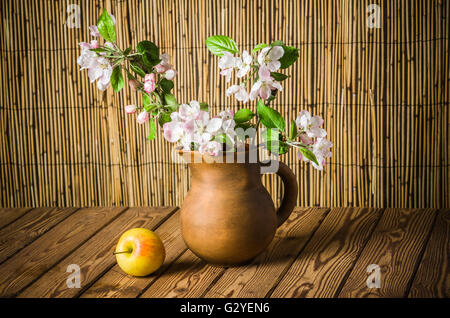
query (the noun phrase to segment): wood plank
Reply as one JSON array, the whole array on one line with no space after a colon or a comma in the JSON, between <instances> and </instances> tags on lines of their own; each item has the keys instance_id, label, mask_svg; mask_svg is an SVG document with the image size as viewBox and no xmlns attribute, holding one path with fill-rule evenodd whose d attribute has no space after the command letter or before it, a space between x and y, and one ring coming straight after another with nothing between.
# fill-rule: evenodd
<instances>
[{"instance_id":1,"label":"wood plank","mask_svg":"<svg viewBox=\"0 0 450 318\"><path fill-rule=\"evenodd\" d=\"M381 214L382 209L354 208L334 208L328 214L304 249L296 259L286 274L270 296L271 297L335 297L341 283L350 271L366 243Z\"/></svg>"},{"instance_id":2,"label":"wood plank","mask_svg":"<svg viewBox=\"0 0 450 318\"><path fill-rule=\"evenodd\" d=\"M361 255L355 265L340 293L338 297L405 297L412 278L424 249L426 243L435 217L435 210L429 209L387 209L384 213L380 221ZM380 267L381 273L381 288L368 288L366 281L368 277L367 268L371 264L376 264Z\"/></svg>"},{"instance_id":3,"label":"wood plank","mask_svg":"<svg viewBox=\"0 0 450 318\"><path fill-rule=\"evenodd\" d=\"M32 209L30 208L0 208L0 229L4 227L13 222Z\"/></svg>"},{"instance_id":4,"label":"wood plank","mask_svg":"<svg viewBox=\"0 0 450 318\"><path fill-rule=\"evenodd\" d=\"M77 211L63 221L48 232L20 251L3 263L0 267L0 271L2 274L0 278L0 296L5 297L9 297L14 296L48 270L98 231L125 210L127 208L85 208Z\"/></svg>"},{"instance_id":5,"label":"wood plank","mask_svg":"<svg viewBox=\"0 0 450 318\"><path fill-rule=\"evenodd\" d=\"M99 279L80 296L84 298L87 297L91 298L98 297L109 297L113 298L120 297L133 298L138 296L155 280L168 268L170 264L182 254L187 248L181 236L180 227L179 210L159 227L155 231L164 243L166 251L166 258L164 263L158 271L148 277L133 277L126 274L120 269L118 265L114 266Z\"/></svg>"},{"instance_id":6,"label":"wood plank","mask_svg":"<svg viewBox=\"0 0 450 318\"><path fill-rule=\"evenodd\" d=\"M450 209L444 209L439 211L435 223L433 227L431 236L411 287L408 297L429 298L450 298Z\"/></svg>"},{"instance_id":7,"label":"wood plank","mask_svg":"<svg viewBox=\"0 0 450 318\"><path fill-rule=\"evenodd\" d=\"M277 230L276 236L270 246L249 265L239 267L229 268L213 286L209 290L205 296L208 297L236 297L243 298L264 297L279 281L284 274L290 267L299 253L304 247L329 211L329 209L323 209L315 208L303 209L297 208L291 215L287 221Z\"/></svg>"},{"instance_id":8,"label":"wood plank","mask_svg":"<svg viewBox=\"0 0 450 318\"><path fill-rule=\"evenodd\" d=\"M57 224L77 210L77 208L37 208L30 211L12 223L0 230L0 264L16 252L45 233Z\"/></svg>"},{"instance_id":9,"label":"wood plank","mask_svg":"<svg viewBox=\"0 0 450 318\"><path fill-rule=\"evenodd\" d=\"M184 298L201 297L214 280L222 274L225 270L225 268L207 265L207 263L199 258L189 250L186 250L181 257L174 261L164 274L153 283L141 296L145 298Z\"/></svg>"},{"instance_id":10,"label":"wood plank","mask_svg":"<svg viewBox=\"0 0 450 318\"><path fill-rule=\"evenodd\" d=\"M160 224L176 210L176 208L152 208L138 207L128 209L111 223L98 232L85 243L47 272L22 292L18 297L75 297L88 287L106 271L110 269L117 262L113 253L117 243L122 233L129 229L140 227L153 229ZM77 264L81 270L81 289L67 287L66 280L69 274L65 271L70 264Z\"/></svg>"}]
</instances>

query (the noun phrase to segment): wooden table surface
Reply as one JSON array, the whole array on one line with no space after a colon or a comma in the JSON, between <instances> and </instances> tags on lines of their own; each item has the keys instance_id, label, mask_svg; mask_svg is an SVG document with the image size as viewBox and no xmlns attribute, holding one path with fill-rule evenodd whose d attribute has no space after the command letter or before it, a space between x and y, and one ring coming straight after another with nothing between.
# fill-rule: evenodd
<instances>
[{"instance_id":1,"label":"wooden table surface","mask_svg":"<svg viewBox=\"0 0 450 318\"><path fill-rule=\"evenodd\" d=\"M326 208L297 208L286 223L279 229L271 245L251 264L240 267L224 268L209 266L187 249L180 234L178 209L172 207L150 208L66 208L0 209L0 297L17 297L450 297L450 239L450 210L418 209ZM112 253L121 234L126 230L135 227L144 227L156 230L166 246L166 261L160 270L148 277L138 278L126 275L119 268ZM70 274L67 269L71 263L81 267L81 288L68 288L66 282ZM366 281L370 274L366 268L371 264L377 264L381 269L380 288L368 288Z\"/></svg>"}]
</instances>

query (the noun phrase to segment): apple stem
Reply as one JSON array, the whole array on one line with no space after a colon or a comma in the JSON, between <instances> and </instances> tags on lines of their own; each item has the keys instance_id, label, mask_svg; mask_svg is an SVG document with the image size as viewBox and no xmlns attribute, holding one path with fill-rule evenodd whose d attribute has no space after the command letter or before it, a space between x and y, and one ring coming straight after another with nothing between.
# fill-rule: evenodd
<instances>
[{"instance_id":1,"label":"apple stem","mask_svg":"<svg viewBox=\"0 0 450 318\"><path fill-rule=\"evenodd\" d=\"M113 252L113 255L125 253L131 253L131 250L129 250L125 251Z\"/></svg>"}]
</instances>

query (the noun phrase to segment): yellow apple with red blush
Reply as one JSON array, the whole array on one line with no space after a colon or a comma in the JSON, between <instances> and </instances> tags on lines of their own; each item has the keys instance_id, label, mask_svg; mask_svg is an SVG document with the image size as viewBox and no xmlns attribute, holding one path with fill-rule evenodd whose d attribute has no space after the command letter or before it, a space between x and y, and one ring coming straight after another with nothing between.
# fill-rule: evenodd
<instances>
[{"instance_id":1,"label":"yellow apple with red blush","mask_svg":"<svg viewBox=\"0 0 450 318\"><path fill-rule=\"evenodd\" d=\"M156 271L163 264L165 257L165 249L163 243L157 234L145 228L133 228L123 233L119 240L114 253L119 267L126 273L133 276L146 276Z\"/></svg>"}]
</instances>

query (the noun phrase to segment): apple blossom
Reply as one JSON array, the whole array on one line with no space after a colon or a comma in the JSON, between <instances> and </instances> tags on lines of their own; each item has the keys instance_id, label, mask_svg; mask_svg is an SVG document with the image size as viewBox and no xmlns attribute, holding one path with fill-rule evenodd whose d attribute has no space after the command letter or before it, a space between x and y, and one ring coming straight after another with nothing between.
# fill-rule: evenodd
<instances>
[{"instance_id":1,"label":"apple blossom","mask_svg":"<svg viewBox=\"0 0 450 318\"><path fill-rule=\"evenodd\" d=\"M106 90L110 82L110 78L112 74L112 67L107 59L100 57L96 59L88 70L88 76L90 79L91 83L97 80L97 85L98 89L102 91Z\"/></svg>"},{"instance_id":2,"label":"apple blossom","mask_svg":"<svg viewBox=\"0 0 450 318\"><path fill-rule=\"evenodd\" d=\"M235 58L232 54L228 52L224 52L223 56L219 59L218 65L221 70L220 74L226 77L226 82L229 82L231 79L232 72L235 67L237 67L238 62L239 63L237 58Z\"/></svg>"},{"instance_id":3,"label":"apple blossom","mask_svg":"<svg viewBox=\"0 0 450 318\"><path fill-rule=\"evenodd\" d=\"M227 96L234 95L237 100L246 103L249 99L249 95L244 86L242 85L232 85L227 89L226 94Z\"/></svg>"},{"instance_id":4,"label":"apple blossom","mask_svg":"<svg viewBox=\"0 0 450 318\"><path fill-rule=\"evenodd\" d=\"M319 127L323 125L323 119L319 116L313 116L306 110L302 110L299 114L295 121L299 131L299 137L302 144L308 146L316 158L318 163L311 162L314 168L319 170L323 170L323 168L326 163L326 159L332 156L330 149L332 147L332 143L325 138L327 132L323 129ZM299 160L310 161L299 152L297 154Z\"/></svg>"},{"instance_id":5,"label":"apple blossom","mask_svg":"<svg viewBox=\"0 0 450 318\"><path fill-rule=\"evenodd\" d=\"M112 67L108 60L102 56L96 55L98 54L91 50L99 47L97 40L92 40L90 43L82 42L79 44L82 49L81 54L77 59L77 63L81 66L81 70L88 69L88 76L91 83L92 83L98 80L97 85L98 89L102 91L106 90L109 85L112 72Z\"/></svg>"},{"instance_id":6,"label":"apple blossom","mask_svg":"<svg viewBox=\"0 0 450 318\"><path fill-rule=\"evenodd\" d=\"M131 89L133 90L137 90L139 88L140 84L137 80L133 79L132 79L128 81L128 83Z\"/></svg>"},{"instance_id":7,"label":"apple blossom","mask_svg":"<svg viewBox=\"0 0 450 318\"><path fill-rule=\"evenodd\" d=\"M196 101L192 101L188 104L190 105L184 104L180 105L178 112L172 114L176 114L173 116L178 116L183 120L187 120L196 119L199 114L201 110L200 103Z\"/></svg>"},{"instance_id":8,"label":"apple blossom","mask_svg":"<svg viewBox=\"0 0 450 318\"><path fill-rule=\"evenodd\" d=\"M182 123L177 121L170 121L172 122L165 123L163 126L163 134L166 140L170 142L177 142L183 137L184 133L184 131Z\"/></svg>"},{"instance_id":9,"label":"apple blossom","mask_svg":"<svg viewBox=\"0 0 450 318\"><path fill-rule=\"evenodd\" d=\"M143 111L138 115L136 119L138 124L143 124L147 122L148 122L148 121L150 117L149 113L144 110L145 111Z\"/></svg>"},{"instance_id":10,"label":"apple blossom","mask_svg":"<svg viewBox=\"0 0 450 318\"><path fill-rule=\"evenodd\" d=\"M251 55L245 50L244 50L242 55L242 59L239 59L237 65L237 66L239 70L237 74L238 79L239 78L243 77L247 74L250 69L252 61L253 60Z\"/></svg>"},{"instance_id":11,"label":"apple blossom","mask_svg":"<svg viewBox=\"0 0 450 318\"><path fill-rule=\"evenodd\" d=\"M82 55L87 53L86 50L89 52L94 53L96 53L89 50L92 49L99 48L99 44L97 40L93 40L89 43L85 42L80 42L79 44L82 49Z\"/></svg>"},{"instance_id":12,"label":"apple blossom","mask_svg":"<svg viewBox=\"0 0 450 318\"><path fill-rule=\"evenodd\" d=\"M313 152L319 164L320 165L316 165L313 161L312 163L313 167L319 170L323 170L323 167L326 163L325 157L326 158L332 157L332 153L329 149L333 146L331 142L324 138L319 138L315 144L313 146Z\"/></svg>"},{"instance_id":13,"label":"apple blossom","mask_svg":"<svg viewBox=\"0 0 450 318\"><path fill-rule=\"evenodd\" d=\"M168 63L169 59L169 55L166 53L162 53L159 57L162 61L154 67L155 71L159 74L163 74L163 75L166 79L171 80L177 75L177 71L174 69L172 65Z\"/></svg>"},{"instance_id":14,"label":"apple blossom","mask_svg":"<svg viewBox=\"0 0 450 318\"><path fill-rule=\"evenodd\" d=\"M135 113L137 108L136 105L127 105L129 106L125 106L125 111L127 114L131 114Z\"/></svg>"},{"instance_id":15,"label":"apple blossom","mask_svg":"<svg viewBox=\"0 0 450 318\"><path fill-rule=\"evenodd\" d=\"M259 79L252 87L250 94L250 100L253 100L259 96L263 99L268 99L271 95L271 90L277 90L282 91L282 86L270 76L270 71L266 66L261 66L258 72Z\"/></svg>"},{"instance_id":16,"label":"apple blossom","mask_svg":"<svg viewBox=\"0 0 450 318\"><path fill-rule=\"evenodd\" d=\"M100 34L96 25L91 25L93 26L89 26L90 34L91 36L95 37L99 37L100 35Z\"/></svg>"},{"instance_id":17,"label":"apple blossom","mask_svg":"<svg viewBox=\"0 0 450 318\"><path fill-rule=\"evenodd\" d=\"M227 68L229 69L225 69L220 72L220 75L226 76L225 77L226 82L229 82L231 79L232 74L233 70L233 68Z\"/></svg>"},{"instance_id":18,"label":"apple blossom","mask_svg":"<svg viewBox=\"0 0 450 318\"><path fill-rule=\"evenodd\" d=\"M173 78L177 75L177 71L173 69L171 69L167 70L164 74L164 77L169 80L173 80Z\"/></svg>"},{"instance_id":19,"label":"apple blossom","mask_svg":"<svg viewBox=\"0 0 450 318\"><path fill-rule=\"evenodd\" d=\"M224 69L233 68L237 66L237 59L229 52L223 52L223 56L219 59L218 65L220 69Z\"/></svg>"},{"instance_id":20,"label":"apple blossom","mask_svg":"<svg viewBox=\"0 0 450 318\"><path fill-rule=\"evenodd\" d=\"M224 121L226 120L233 119L234 117L234 111L229 109L228 109L224 111L223 111L218 114L218 116L224 120Z\"/></svg>"},{"instance_id":21,"label":"apple blossom","mask_svg":"<svg viewBox=\"0 0 450 318\"><path fill-rule=\"evenodd\" d=\"M144 80L144 88L145 92L149 93L149 94L155 90L156 80L154 72L149 74L146 74Z\"/></svg>"},{"instance_id":22,"label":"apple blossom","mask_svg":"<svg viewBox=\"0 0 450 318\"><path fill-rule=\"evenodd\" d=\"M266 66L270 71L271 72L275 72L280 68L281 64L282 63L278 60L284 55L284 50L282 46L277 46L271 47L269 46L262 49L258 56L258 63L262 66Z\"/></svg>"},{"instance_id":23,"label":"apple blossom","mask_svg":"<svg viewBox=\"0 0 450 318\"><path fill-rule=\"evenodd\" d=\"M206 153L211 155L212 156L217 156L220 152L222 149L222 144L216 141L210 141L208 142L203 144L199 147L199 151L201 154L205 154Z\"/></svg>"},{"instance_id":24,"label":"apple blossom","mask_svg":"<svg viewBox=\"0 0 450 318\"><path fill-rule=\"evenodd\" d=\"M156 72L160 74L165 72L171 68L170 64L168 63L169 57L170 56L166 53L162 54L158 57L161 59L161 62L154 67Z\"/></svg>"},{"instance_id":25,"label":"apple blossom","mask_svg":"<svg viewBox=\"0 0 450 318\"><path fill-rule=\"evenodd\" d=\"M214 139L215 137L224 133L228 135L230 139L234 137L234 129L235 123L232 118L234 114L230 111L224 111L217 117L210 117L210 114L200 109L200 103L197 101L192 101L188 104L181 104L178 111L171 114L171 121L163 125L164 137L170 142L176 142L184 150L190 150L194 149L198 150L202 153L208 153L213 156L217 155L222 148L222 144Z\"/></svg>"},{"instance_id":26,"label":"apple blossom","mask_svg":"<svg viewBox=\"0 0 450 318\"><path fill-rule=\"evenodd\" d=\"M314 116L312 117L310 113L306 110L302 110L299 115L296 119L296 125L300 130L305 132L307 136L313 138L313 137L322 138L328 135L324 129L320 128L323 124L323 119L319 116Z\"/></svg>"}]
</instances>

